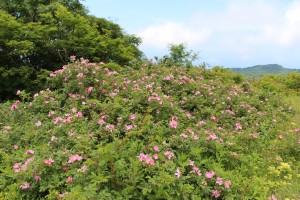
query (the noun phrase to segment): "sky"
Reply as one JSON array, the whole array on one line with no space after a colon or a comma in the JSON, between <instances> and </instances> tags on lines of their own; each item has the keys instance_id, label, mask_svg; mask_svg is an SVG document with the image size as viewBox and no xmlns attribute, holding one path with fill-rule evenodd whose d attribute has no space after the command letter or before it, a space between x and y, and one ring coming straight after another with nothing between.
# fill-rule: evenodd
<instances>
[{"instance_id":1,"label":"sky","mask_svg":"<svg viewBox=\"0 0 300 200\"><path fill-rule=\"evenodd\" d=\"M267 64L279 64L287 68L296 68L300 69L300 0L86 0L81 2L88 8L90 14L98 17L105 18L120 25L127 34L135 35L142 38L142 43L139 47L150 60L156 56L161 57L168 54L168 46L171 44L177 44L184 43L187 49L199 53L199 59L195 64L206 63L211 66L222 66L226 68L245 67Z\"/></svg>"}]
</instances>

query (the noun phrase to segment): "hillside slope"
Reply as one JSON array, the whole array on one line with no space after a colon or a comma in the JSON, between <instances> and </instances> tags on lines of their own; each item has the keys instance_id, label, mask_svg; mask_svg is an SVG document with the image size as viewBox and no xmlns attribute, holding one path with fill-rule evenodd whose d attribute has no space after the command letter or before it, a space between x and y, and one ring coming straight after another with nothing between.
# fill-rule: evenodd
<instances>
[{"instance_id":1,"label":"hillside slope","mask_svg":"<svg viewBox=\"0 0 300 200\"><path fill-rule=\"evenodd\" d=\"M280 74L284 75L289 73L290 72L295 71L300 72L300 69L291 69L285 68L280 65L276 64L269 64L265 65L256 65L252 67L240 68L230 68L233 72L240 73L244 75L246 77L259 77L264 74Z\"/></svg>"}]
</instances>

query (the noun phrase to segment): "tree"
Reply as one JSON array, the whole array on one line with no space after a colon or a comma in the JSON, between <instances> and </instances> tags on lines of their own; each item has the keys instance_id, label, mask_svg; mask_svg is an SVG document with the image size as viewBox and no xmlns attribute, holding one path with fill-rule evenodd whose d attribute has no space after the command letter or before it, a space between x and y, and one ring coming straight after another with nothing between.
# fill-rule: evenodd
<instances>
[{"instance_id":1,"label":"tree","mask_svg":"<svg viewBox=\"0 0 300 200\"><path fill-rule=\"evenodd\" d=\"M12 80L8 74L15 74L14 77L23 74L22 70L26 68L26 73L28 66L32 71L30 78L36 81L35 79L41 70L49 70L53 71L68 63L70 56L74 55L88 59L93 62L115 62L121 65L128 65L132 59L141 59L142 53L137 47L141 43L141 39L133 35L126 34L119 25L105 19L93 16L89 16L84 6L77 0L0 0L0 68L4 70L11 70L15 73L7 73L5 78L1 75L0 87L0 99L5 99L15 93L17 89L30 89L21 84L17 85L8 91L4 88L7 83L3 83L4 80ZM18 78L30 77L28 76L23 76ZM4 89L6 93L1 93Z\"/></svg>"},{"instance_id":2,"label":"tree","mask_svg":"<svg viewBox=\"0 0 300 200\"><path fill-rule=\"evenodd\" d=\"M160 61L162 63L169 66L192 66L193 62L199 58L198 53L196 53L191 50L188 51L186 48L185 44L182 43L177 45L175 44L170 44L168 48L169 48L169 55L165 55Z\"/></svg>"}]
</instances>

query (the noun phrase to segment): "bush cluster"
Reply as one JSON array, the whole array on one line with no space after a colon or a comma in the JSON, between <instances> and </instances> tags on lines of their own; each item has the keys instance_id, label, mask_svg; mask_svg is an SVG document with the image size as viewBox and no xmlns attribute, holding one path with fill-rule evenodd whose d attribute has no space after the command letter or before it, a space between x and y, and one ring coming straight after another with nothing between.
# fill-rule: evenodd
<instances>
[{"instance_id":1,"label":"bush cluster","mask_svg":"<svg viewBox=\"0 0 300 200\"><path fill-rule=\"evenodd\" d=\"M219 70L207 70L203 67L168 67L150 62L138 63L123 67L113 63L91 63L83 59L74 61L49 75L49 88L38 92L31 97L24 91L17 91L20 99L13 102L7 102L0 105L0 199L7 199L230 199L268 199L281 184L289 184L289 180L297 176L300 156L298 135L299 129L292 132L283 134L277 129L293 111L276 96L254 88L249 82L244 82L233 74L234 79L226 78ZM285 144L289 141L289 149L279 145Z\"/></svg>"}]
</instances>

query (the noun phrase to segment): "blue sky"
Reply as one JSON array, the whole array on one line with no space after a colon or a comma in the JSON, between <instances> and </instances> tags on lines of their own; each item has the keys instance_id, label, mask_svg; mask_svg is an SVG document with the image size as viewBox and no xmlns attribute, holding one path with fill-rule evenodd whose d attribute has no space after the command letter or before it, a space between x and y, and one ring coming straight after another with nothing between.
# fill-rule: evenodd
<instances>
[{"instance_id":1,"label":"blue sky","mask_svg":"<svg viewBox=\"0 0 300 200\"><path fill-rule=\"evenodd\" d=\"M188 49L199 53L200 58L198 63L207 63L213 66L217 65L227 67L247 67L259 64L279 64L288 68L300 68L300 0L183 0L86 0L82 2L88 9L92 15L108 19L120 25L127 33L136 35L142 38L143 42L140 48L145 54L149 58L156 56L160 57L168 53L168 44L174 44L185 43Z\"/></svg>"}]
</instances>

